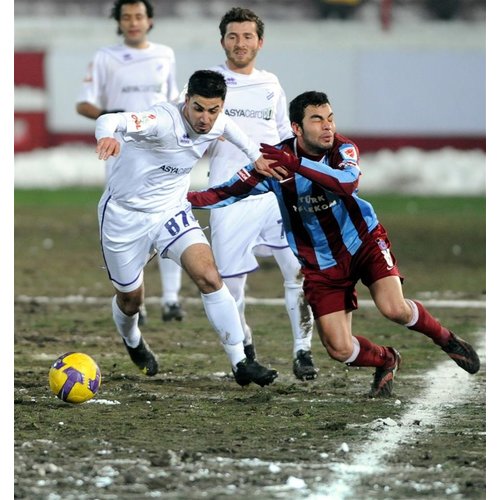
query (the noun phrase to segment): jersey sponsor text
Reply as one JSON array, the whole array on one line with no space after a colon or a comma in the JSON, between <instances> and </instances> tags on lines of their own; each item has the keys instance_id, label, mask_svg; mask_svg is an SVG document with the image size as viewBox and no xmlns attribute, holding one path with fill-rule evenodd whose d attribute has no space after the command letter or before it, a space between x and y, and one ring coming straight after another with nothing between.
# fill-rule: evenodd
<instances>
[{"instance_id":1,"label":"jersey sponsor text","mask_svg":"<svg viewBox=\"0 0 500 500\"><path fill-rule=\"evenodd\" d=\"M181 175L183 175L188 174L192 169L191 167L187 167L183 168L181 167L176 167L168 165L163 165L159 168L168 174Z\"/></svg>"},{"instance_id":2,"label":"jersey sponsor text","mask_svg":"<svg viewBox=\"0 0 500 500\"><path fill-rule=\"evenodd\" d=\"M225 114L231 117L235 117L254 118L266 120L271 120L273 116L273 109L269 108L261 110L243 109L231 108L233 109L225 109Z\"/></svg>"},{"instance_id":3,"label":"jersey sponsor text","mask_svg":"<svg viewBox=\"0 0 500 500\"><path fill-rule=\"evenodd\" d=\"M308 195L306 196L299 196L298 198L299 206L294 205L293 207L296 212L307 212L314 213L322 211L327 210L336 205L337 201L335 200L329 201L324 195L312 196Z\"/></svg>"}]
</instances>

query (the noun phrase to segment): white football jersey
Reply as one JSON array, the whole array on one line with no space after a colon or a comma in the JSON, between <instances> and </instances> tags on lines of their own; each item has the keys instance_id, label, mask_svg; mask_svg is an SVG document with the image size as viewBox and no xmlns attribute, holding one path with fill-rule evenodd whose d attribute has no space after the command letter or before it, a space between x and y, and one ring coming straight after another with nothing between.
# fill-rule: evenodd
<instances>
[{"instance_id":1,"label":"white football jersey","mask_svg":"<svg viewBox=\"0 0 500 500\"><path fill-rule=\"evenodd\" d=\"M198 160L202 158L208 147L221 136L233 144L247 156L246 163L255 161L260 155L259 146L249 139L235 123L221 112L209 133L197 134L182 115L183 103L174 105L166 102L155 105L146 111L109 114L98 117L96 124L96 139L112 137L116 131L121 137L122 146L108 180L107 191L116 202L130 209L150 212L161 211L180 204L185 198L189 187L191 170Z\"/></svg>"},{"instance_id":2,"label":"white football jersey","mask_svg":"<svg viewBox=\"0 0 500 500\"><path fill-rule=\"evenodd\" d=\"M261 142L273 145L293 135L288 116L286 97L277 77L273 74L263 70L254 69L250 75L236 73L228 69L226 63L209 69L220 72L224 75L227 86L227 93L224 104L224 113L236 122L258 146ZM209 174L209 186L213 186L226 181L237 171L248 163L246 156L233 145L222 140L212 144L208 152L210 157Z\"/></svg>"},{"instance_id":3,"label":"white football jersey","mask_svg":"<svg viewBox=\"0 0 500 500\"><path fill-rule=\"evenodd\" d=\"M149 42L149 46L144 49L131 48L124 44L104 47L97 51L89 67L76 102L88 102L102 109L131 111L147 109L154 104L164 101L176 101L179 95L176 79L176 63L174 50L167 46Z\"/></svg>"}]
</instances>

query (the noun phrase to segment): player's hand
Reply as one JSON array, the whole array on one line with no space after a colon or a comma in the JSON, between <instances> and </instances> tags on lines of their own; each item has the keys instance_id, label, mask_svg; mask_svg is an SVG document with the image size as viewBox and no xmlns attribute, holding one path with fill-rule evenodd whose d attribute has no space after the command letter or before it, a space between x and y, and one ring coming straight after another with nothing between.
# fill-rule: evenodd
<instances>
[{"instance_id":1,"label":"player's hand","mask_svg":"<svg viewBox=\"0 0 500 500\"><path fill-rule=\"evenodd\" d=\"M96 153L98 153L98 158L101 160L107 160L111 156L118 156L120 149L120 143L115 138L111 137L105 137L98 140L96 148Z\"/></svg>"},{"instance_id":2,"label":"player's hand","mask_svg":"<svg viewBox=\"0 0 500 500\"><path fill-rule=\"evenodd\" d=\"M295 172L299 169L300 165L300 160L294 155L285 151L282 149L278 149L272 146L267 144L261 143L261 147L260 150L263 154L264 159L270 160L269 167L272 169L276 169L280 167L284 167L288 172Z\"/></svg>"},{"instance_id":3,"label":"player's hand","mask_svg":"<svg viewBox=\"0 0 500 500\"><path fill-rule=\"evenodd\" d=\"M270 161L264 159L261 155L254 163L255 169L258 173L266 177L273 177L278 180L282 180L289 175L285 168L280 167L276 168L270 168Z\"/></svg>"}]
</instances>

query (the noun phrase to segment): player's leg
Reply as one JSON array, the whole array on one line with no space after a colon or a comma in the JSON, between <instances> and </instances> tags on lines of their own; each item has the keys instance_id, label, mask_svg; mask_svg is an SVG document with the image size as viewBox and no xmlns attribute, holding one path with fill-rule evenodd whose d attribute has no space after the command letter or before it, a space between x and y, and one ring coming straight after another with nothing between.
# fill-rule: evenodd
<instances>
[{"instance_id":1,"label":"player's leg","mask_svg":"<svg viewBox=\"0 0 500 500\"><path fill-rule=\"evenodd\" d=\"M247 385L253 382L263 386L272 383L278 374L275 370L269 369L261 365L256 361L248 361L245 355L243 345L244 336L236 304L227 287L223 282L215 263L213 254L204 234L198 226L198 230L188 231L168 245L162 253L174 260L184 269L199 289L207 317L212 326L219 336L222 345L230 361L236 381L241 385Z\"/></svg>"},{"instance_id":2,"label":"player's leg","mask_svg":"<svg viewBox=\"0 0 500 500\"><path fill-rule=\"evenodd\" d=\"M203 303L208 319L219 336L233 369L245 358L243 347L243 334L238 313L234 301L216 269L212 254L208 245L201 243L196 243L189 246L182 252L181 261L183 267L200 291Z\"/></svg>"},{"instance_id":3,"label":"player's leg","mask_svg":"<svg viewBox=\"0 0 500 500\"><path fill-rule=\"evenodd\" d=\"M395 276L389 276L373 282L369 288L373 299L377 307L385 317L412 330L422 333L428 337L453 359L460 367L472 374L477 372L480 367L480 362L477 354L471 345L446 328L419 302L404 298L400 279Z\"/></svg>"},{"instance_id":4,"label":"player's leg","mask_svg":"<svg viewBox=\"0 0 500 500\"><path fill-rule=\"evenodd\" d=\"M130 258L132 254L130 251L123 255L119 254L110 255L104 252L111 279L117 293L112 300L112 313L114 322L118 332L122 339L130 357L136 366L148 376L155 376L158 371L158 362L156 356L143 337L139 327L139 312L144 302L143 270L138 271L140 262L144 259L138 255L135 259L128 260L127 254ZM140 272L135 280L128 280L126 276L132 276L138 272ZM131 270L133 266L135 268L128 275L126 269ZM120 273L116 270L121 267ZM129 283L124 285L121 283Z\"/></svg>"},{"instance_id":5,"label":"player's leg","mask_svg":"<svg viewBox=\"0 0 500 500\"><path fill-rule=\"evenodd\" d=\"M149 257L153 242L147 236L147 214L129 211L115 204L107 197L103 195L98 209L101 244L104 261L110 279L116 290L116 295L112 301L112 315L117 329L134 363L149 376L156 375L158 368L156 357L142 337L138 324L139 318L139 309L144 300L143 269Z\"/></svg>"},{"instance_id":6,"label":"player's leg","mask_svg":"<svg viewBox=\"0 0 500 500\"><path fill-rule=\"evenodd\" d=\"M219 274L211 251L208 245L200 244L195 244L188 247L182 254L181 260L183 267L200 290L203 303L209 321L214 329L218 334L224 349L231 363L233 372L236 380L242 386L254 382L262 386L270 384L278 376L277 372L266 368L254 361L248 360L245 354L243 344L244 335L235 301Z\"/></svg>"},{"instance_id":7,"label":"player's leg","mask_svg":"<svg viewBox=\"0 0 500 500\"><path fill-rule=\"evenodd\" d=\"M122 292L116 289L116 294L112 300L112 305L113 319L117 329L132 360L146 375L151 376L155 375L158 371L158 362L156 356L142 336L139 326L139 310L144 298L144 288L142 284L139 288L131 292Z\"/></svg>"},{"instance_id":8,"label":"player's leg","mask_svg":"<svg viewBox=\"0 0 500 500\"><path fill-rule=\"evenodd\" d=\"M395 258L391 251L391 244L383 227L379 225L370 234L359 253L359 261L363 263L361 267L361 280L369 289L374 302L381 313L390 320L426 335L454 360L459 366L470 373L476 373L480 367L480 361L472 346L441 325L438 320L429 313L422 304L415 301L405 299L402 290L402 281Z\"/></svg>"},{"instance_id":9,"label":"player's leg","mask_svg":"<svg viewBox=\"0 0 500 500\"><path fill-rule=\"evenodd\" d=\"M140 287L133 291L127 293L116 289L116 294L112 300L112 308L113 318L118 332L128 347L137 347L141 338L141 333L138 327L138 309L142 301L144 294L144 288L141 283Z\"/></svg>"},{"instance_id":10,"label":"player's leg","mask_svg":"<svg viewBox=\"0 0 500 500\"><path fill-rule=\"evenodd\" d=\"M246 357L252 360L256 359L256 352L253 344L252 331L246 322L245 311L245 288L248 274L244 274L225 278L223 280L236 303L241 324L244 334L244 339L243 343Z\"/></svg>"},{"instance_id":11,"label":"player's leg","mask_svg":"<svg viewBox=\"0 0 500 500\"><path fill-rule=\"evenodd\" d=\"M236 204L212 211L210 216L211 238L211 245L217 266L231 294L236 302L243 330L245 335L244 344L244 350L248 359L255 360L256 355L251 328L247 323L245 315L245 287L248 274L258 268L258 262L251 249L255 246L260 230L261 224L255 215L254 204L245 200Z\"/></svg>"},{"instance_id":12,"label":"player's leg","mask_svg":"<svg viewBox=\"0 0 500 500\"><path fill-rule=\"evenodd\" d=\"M373 397L388 396L392 394L394 377L401 363L400 353L391 347L379 345L360 335L353 336L351 331L352 313L344 311L337 311L317 318L316 322L321 340L331 358L344 363L350 366L371 367L375 368L374 378L369 395Z\"/></svg>"},{"instance_id":13,"label":"player's leg","mask_svg":"<svg viewBox=\"0 0 500 500\"><path fill-rule=\"evenodd\" d=\"M369 396L375 397L392 395L393 380L401 361L400 355L393 347L378 345L365 337L352 334L352 311L357 310L357 296L355 288L355 282L349 278L350 262L343 262L325 272L305 270L304 292L313 313L321 340L327 352L331 358L351 366L375 367L375 373Z\"/></svg>"},{"instance_id":14,"label":"player's leg","mask_svg":"<svg viewBox=\"0 0 500 500\"><path fill-rule=\"evenodd\" d=\"M293 338L293 372L298 379L305 380L316 379L319 370L315 368L312 356L311 347L314 320L311 309L305 298L303 290L303 277L301 271L299 262L289 247L280 249L273 249L272 253L280 269L284 279L285 303L292 330Z\"/></svg>"},{"instance_id":15,"label":"player's leg","mask_svg":"<svg viewBox=\"0 0 500 500\"><path fill-rule=\"evenodd\" d=\"M168 321L175 320L182 321L186 314L181 305L179 298L182 280L182 269L177 263L170 259L166 258L159 258L158 263L162 287L162 317L163 321Z\"/></svg>"},{"instance_id":16,"label":"player's leg","mask_svg":"<svg viewBox=\"0 0 500 500\"><path fill-rule=\"evenodd\" d=\"M141 269L138 276L134 281L128 281L121 281L125 275L123 271L119 274L122 278L118 281L117 272L110 271L110 275L115 277L111 279L117 293L112 300L112 315L117 330L122 339L130 357L136 366L148 376L154 376L158 371L158 360L146 341L143 337L139 327L139 312L144 300L143 273ZM116 257L108 257L106 261L108 265L108 270L117 269ZM127 286L120 283L128 282Z\"/></svg>"}]
</instances>

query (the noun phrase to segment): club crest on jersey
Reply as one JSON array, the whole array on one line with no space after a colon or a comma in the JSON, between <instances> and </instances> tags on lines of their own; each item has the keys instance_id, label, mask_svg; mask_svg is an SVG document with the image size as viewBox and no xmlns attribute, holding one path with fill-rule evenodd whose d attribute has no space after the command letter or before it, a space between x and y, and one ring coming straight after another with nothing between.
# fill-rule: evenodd
<instances>
[{"instance_id":1,"label":"club crest on jersey","mask_svg":"<svg viewBox=\"0 0 500 500\"><path fill-rule=\"evenodd\" d=\"M339 151L341 155L344 160L357 161L358 159L356 150L352 145L349 145L345 146L341 146L339 150Z\"/></svg>"},{"instance_id":2,"label":"club crest on jersey","mask_svg":"<svg viewBox=\"0 0 500 500\"><path fill-rule=\"evenodd\" d=\"M132 114L131 117L135 124L136 131L137 129L138 131L141 127L141 121L137 115L136 114Z\"/></svg>"},{"instance_id":3,"label":"club crest on jersey","mask_svg":"<svg viewBox=\"0 0 500 500\"><path fill-rule=\"evenodd\" d=\"M387 264L387 270L389 270L393 269L395 265L393 260L388 246L386 242L386 241L381 238L377 238L376 241L377 244Z\"/></svg>"},{"instance_id":4,"label":"club crest on jersey","mask_svg":"<svg viewBox=\"0 0 500 500\"><path fill-rule=\"evenodd\" d=\"M151 120L156 120L156 115L152 114L144 115L146 114L138 114L132 113L131 115L130 113L130 118L136 131L142 130L147 122Z\"/></svg>"},{"instance_id":5,"label":"club crest on jersey","mask_svg":"<svg viewBox=\"0 0 500 500\"><path fill-rule=\"evenodd\" d=\"M240 169L237 173L238 177L242 180L241 181L245 182L250 176L249 172L246 169L242 168L244 169Z\"/></svg>"}]
</instances>

